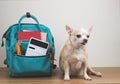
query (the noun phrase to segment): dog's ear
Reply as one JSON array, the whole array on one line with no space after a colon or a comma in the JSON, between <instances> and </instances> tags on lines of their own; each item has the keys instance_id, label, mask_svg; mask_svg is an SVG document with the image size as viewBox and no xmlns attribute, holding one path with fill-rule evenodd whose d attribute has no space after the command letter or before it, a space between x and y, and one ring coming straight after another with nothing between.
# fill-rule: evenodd
<instances>
[{"instance_id":1,"label":"dog's ear","mask_svg":"<svg viewBox=\"0 0 120 84\"><path fill-rule=\"evenodd\" d=\"M70 36L73 30L72 28L67 25L66 26L66 31L67 31Z\"/></svg>"},{"instance_id":2,"label":"dog's ear","mask_svg":"<svg viewBox=\"0 0 120 84\"><path fill-rule=\"evenodd\" d=\"M88 27L88 34L90 34L92 32L93 28L93 27L92 25L89 29Z\"/></svg>"}]
</instances>

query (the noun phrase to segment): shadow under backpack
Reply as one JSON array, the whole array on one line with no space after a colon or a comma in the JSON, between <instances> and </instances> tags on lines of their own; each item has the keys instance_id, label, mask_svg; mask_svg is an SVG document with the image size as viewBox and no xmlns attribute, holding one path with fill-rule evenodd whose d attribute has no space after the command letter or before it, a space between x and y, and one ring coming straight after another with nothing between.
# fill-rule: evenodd
<instances>
[{"instance_id":1,"label":"shadow under backpack","mask_svg":"<svg viewBox=\"0 0 120 84\"><path fill-rule=\"evenodd\" d=\"M55 52L54 39L49 28L43 25L39 24L39 23L36 17L30 14L31 13L27 13L21 17L18 22L18 24L15 24L8 28L8 30L3 34L2 41L2 48L4 45L4 38L6 39L5 43L6 53L6 58L4 62L4 64L6 64L9 68L9 72L11 77L21 77L38 76L50 76L52 75L52 71L53 67L57 66L55 65L54 64L54 58ZM15 53L16 49L16 44L18 41L18 32L22 31L23 30L38 31L47 33L46 40L46 42L48 42L50 46L50 48L48 48L47 53L45 56L30 56L20 55L20 56ZM21 23L24 18L31 18L38 24L30 23ZM29 43L28 41L23 41L21 42L22 50L26 51L24 50L26 50Z\"/></svg>"}]
</instances>

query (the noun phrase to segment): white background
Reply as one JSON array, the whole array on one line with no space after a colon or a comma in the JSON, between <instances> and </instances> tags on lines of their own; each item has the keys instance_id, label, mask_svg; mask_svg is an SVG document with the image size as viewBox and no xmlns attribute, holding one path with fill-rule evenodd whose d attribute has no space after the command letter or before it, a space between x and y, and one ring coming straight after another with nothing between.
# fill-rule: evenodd
<instances>
[{"instance_id":1,"label":"white background","mask_svg":"<svg viewBox=\"0 0 120 84\"><path fill-rule=\"evenodd\" d=\"M46 26L50 27L51 31L54 36L55 40L56 52L55 58L58 60L54 62L58 64L60 51L65 42L68 37L67 32L66 34L65 26L66 24L72 27L73 28L82 28L80 27L89 28L92 24L93 26L93 30L88 44L89 62L92 66L97 67L120 67L120 0L1 0L0 3L0 38L2 37L3 33L7 30L10 25L17 23L20 17L28 11L32 14L36 16L41 24L48 25ZM5 54L5 48L3 47L4 48L0 48L0 67L4 67L3 61L4 61L6 55ZM0 42L1 44L1 39Z\"/></svg>"}]
</instances>

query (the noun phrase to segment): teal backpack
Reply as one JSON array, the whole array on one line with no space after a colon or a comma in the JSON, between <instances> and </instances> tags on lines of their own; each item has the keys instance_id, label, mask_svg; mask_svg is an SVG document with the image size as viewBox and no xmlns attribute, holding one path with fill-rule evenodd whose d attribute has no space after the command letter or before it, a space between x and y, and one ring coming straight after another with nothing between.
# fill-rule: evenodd
<instances>
[{"instance_id":1,"label":"teal backpack","mask_svg":"<svg viewBox=\"0 0 120 84\"><path fill-rule=\"evenodd\" d=\"M54 62L55 48L54 43L54 39L52 34L51 33L50 29L44 25L39 24L39 23L36 17L30 14L31 13L26 13L26 14L22 16L19 20L18 24L12 25L4 34L2 38L2 48L4 45L4 37L6 40L5 44L6 52L6 58L4 62L8 67L10 72L10 76L13 77L23 77L28 76L26 77L31 76L48 76L52 75L52 70L54 66L55 68ZM22 55L20 56L15 53L16 49L16 44L18 41L18 32L22 31L23 30L38 31L47 33L46 41L50 44L50 46L52 47L48 48L47 53L45 56L26 56ZM21 23L24 18L31 18L38 24L28 23ZM29 41L22 41L21 44L23 50L26 50L29 43Z\"/></svg>"}]
</instances>

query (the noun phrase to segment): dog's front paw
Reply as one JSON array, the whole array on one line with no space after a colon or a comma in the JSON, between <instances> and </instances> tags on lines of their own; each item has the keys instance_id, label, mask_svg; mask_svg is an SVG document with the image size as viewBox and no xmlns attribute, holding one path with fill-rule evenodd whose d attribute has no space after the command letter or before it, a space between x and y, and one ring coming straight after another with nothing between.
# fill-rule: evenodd
<instances>
[{"instance_id":1,"label":"dog's front paw","mask_svg":"<svg viewBox=\"0 0 120 84\"><path fill-rule=\"evenodd\" d=\"M69 76L65 76L64 79L65 81L69 81L70 79L70 77Z\"/></svg>"},{"instance_id":2,"label":"dog's front paw","mask_svg":"<svg viewBox=\"0 0 120 84\"><path fill-rule=\"evenodd\" d=\"M97 71L96 76L97 76L101 77L102 75L102 73L98 72Z\"/></svg>"},{"instance_id":3,"label":"dog's front paw","mask_svg":"<svg viewBox=\"0 0 120 84\"><path fill-rule=\"evenodd\" d=\"M84 80L92 80L92 78L88 76L83 77L86 79Z\"/></svg>"}]
</instances>

